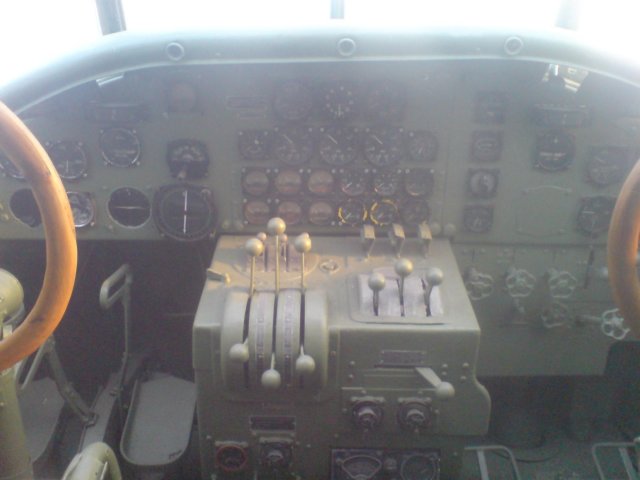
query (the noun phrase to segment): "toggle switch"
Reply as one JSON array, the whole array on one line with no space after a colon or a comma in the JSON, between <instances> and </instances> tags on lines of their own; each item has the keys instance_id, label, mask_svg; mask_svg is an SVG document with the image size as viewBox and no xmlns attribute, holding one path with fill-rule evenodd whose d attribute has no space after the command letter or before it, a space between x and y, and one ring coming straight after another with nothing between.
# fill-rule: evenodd
<instances>
[{"instance_id":1,"label":"toggle switch","mask_svg":"<svg viewBox=\"0 0 640 480\"><path fill-rule=\"evenodd\" d=\"M368 283L369 288L373 291L373 305L374 315L378 316L379 312L379 292L385 288L386 280L383 274L379 273L374 273L369 276Z\"/></svg>"},{"instance_id":2,"label":"toggle switch","mask_svg":"<svg viewBox=\"0 0 640 480\"><path fill-rule=\"evenodd\" d=\"M245 247L245 251L250 258L250 275L249 294L250 298L253 294L255 289L255 270L256 258L263 254L264 250L264 243L257 238L251 238L246 242Z\"/></svg>"}]
</instances>

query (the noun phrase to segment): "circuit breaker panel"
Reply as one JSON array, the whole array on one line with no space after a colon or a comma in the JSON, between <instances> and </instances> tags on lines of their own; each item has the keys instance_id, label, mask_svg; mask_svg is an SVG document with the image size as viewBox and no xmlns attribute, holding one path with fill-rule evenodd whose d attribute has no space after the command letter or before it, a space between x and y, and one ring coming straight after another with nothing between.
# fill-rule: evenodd
<instances>
[{"instance_id":1,"label":"circuit breaker panel","mask_svg":"<svg viewBox=\"0 0 640 480\"><path fill-rule=\"evenodd\" d=\"M480 331L448 240L432 240L427 225L419 227L416 237L407 238L401 226L395 226L386 237L377 239L373 230L365 227L359 237L311 237L305 233L288 238L283 220L271 219L266 232L253 236L221 236L202 293L194 327L193 357L198 393L198 415L203 478L262 478L409 479L417 467L424 479L456 476L466 436L485 434L491 407L487 391L476 381L475 370Z\"/></svg>"}]
</instances>

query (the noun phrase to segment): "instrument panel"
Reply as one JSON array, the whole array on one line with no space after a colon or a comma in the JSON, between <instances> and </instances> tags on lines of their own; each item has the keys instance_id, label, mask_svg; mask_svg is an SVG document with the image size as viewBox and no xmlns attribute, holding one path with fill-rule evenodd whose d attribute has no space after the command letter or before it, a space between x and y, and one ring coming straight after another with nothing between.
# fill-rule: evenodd
<instances>
[{"instance_id":1,"label":"instrument panel","mask_svg":"<svg viewBox=\"0 0 640 480\"><path fill-rule=\"evenodd\" d=\"M590 87L588 75L581 84L558 87L555 77L550 80L546 65L466 62L404 62L392 69L382 61L363 64L253 65L151 69L128 73L104 86L94 82L71 90L26 111L22 115L41 140L77 204L79 238L200 240L219 232L253 231L274 215L282 216L292 228L317 232L355 233L365 223L383 231L400 223L411 236L419 225L428 221L435 234L446 234L468 242L591 244L602 243L617 190L640 149L631 131L622 124L629 116L627 110L607 107L602 91ZM6 158L0 157L4 234L8 238L38 238L42 234L21 174ZM562 199L561 205L551 213L547 203ZM531 225L522 218L541 217Z\"/></svg>"}]
</instances>

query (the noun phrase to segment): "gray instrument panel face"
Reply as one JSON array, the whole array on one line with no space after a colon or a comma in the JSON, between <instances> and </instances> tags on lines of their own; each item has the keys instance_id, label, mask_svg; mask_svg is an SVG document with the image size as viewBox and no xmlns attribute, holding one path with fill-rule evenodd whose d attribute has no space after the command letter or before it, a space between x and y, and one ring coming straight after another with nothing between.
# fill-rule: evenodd
<instances>
[{"instance_id":1,"label":"gray instrument panel face","mask_svg":"<svg viewBox=\"0 0 640 480\"><path fill-rule=\"evenodd\" d=\"M58 149L52 154L69 190L83 194L96 210L91 220L77 231L80 239L159 239L158 224L167 236L180 239L204 238L216 226L218 232L257 232L269 216L281 214L293 230L327 233L357 233L359 222L372 223L382 231L393 221L402 223L410 236L422 220L455 234L457 242L515 244L604 244L611 205L640 147L634 137L632 96L612 106L592 76L570 71L564 89L553 79L544 81L548 66L534 63L482 62L389 62L227 65L144 70L127 74L123 79L80 87L32 109L23 115L40 140ZM42 231L17 220L23 202L12 200L14 193L27 185L7 175L0 177L3 238L39 238ZM179 187L159 200L156 192L186 183L194 187ZM590 86L575 93L576 81ZM189 194L194 203L179 205Z\"/></svg>"}]
</instances>

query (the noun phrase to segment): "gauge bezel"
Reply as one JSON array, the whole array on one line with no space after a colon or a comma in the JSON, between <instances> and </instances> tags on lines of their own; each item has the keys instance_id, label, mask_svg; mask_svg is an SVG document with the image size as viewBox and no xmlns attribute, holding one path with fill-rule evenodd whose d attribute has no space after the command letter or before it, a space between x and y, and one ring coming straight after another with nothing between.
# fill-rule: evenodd
<instances>
[{"instance_id":1,"label":"gauge bezel","mask_svg":"<svg viewBox=\"0 0 640 480\"><path fill-rule=\"evenodd\" d=\"M400 212L397 204L394 199L390 198L385 198L381 200L374 202L371 206L369 210L369 218L374 225L382 227L390 225L397 222L400 217ZM387 222L381 221L378 217L378 211L382 208L389 208L393 208L394 212L394 217L391 221Z\"/></svg>"},{"instance_id":2,"label":"gauge bezel","mask_svg":"<svg viewBox=\"0 0 640 480\"><path fill-rule=\"evenodd\" d=\"M244 225L260 226L264 226L269 219L273 216L273 206L268 200L264 199L253 198L251 199L244 199L242 209L242 216ZM264 220L261 220L257 222L251 222L247 217L246 211L248 207L252 203L261 203L267 206L268 212Z\"/></svg>"},{"instance_id":3,"label":"gauge bezel","mask_svg":"<svg viewBox=\"0 0 640 480\"><path fill-rule=\"evenodd\" d=\"M71 140L57 140L55 141L46 142L44 146L56 170L62 179L67 180L78 180L87 177L87 172L89 165L88 156L83 142ZM74 149L75 149L81 154L82 160L82 167L80 171L73 175L64 174L64 170L58 167L58 161L52 153L53 149L61 147L62 146L69 146Z\"/></svg>"},{"instance_id":4,"label":"gauge bezel","mask_svg":"<svg viewBox=\"0 0 640 480\"><path fill-rule=\"evenodd\" d=\"M72 200L71 197L74 196L79 199L86 202L86 204L90 209L91 216L89 220L82 223L76 221L76 217L73 218L74 222L74 226L79 229L95 225L97 216L95 199L91 193L74 191L67 191L66 193L73 210Z\"/></svg>"},{"instance_id":5,"label":"gauge bezel","mask_svg":"<svg viewBox=\"0 0 640 480\"><path fill-rule=\"evenodd\" d=\"M576 143L573 135L563 131L555 130L551 130L538 135L536 141L536 145L534 166L538 169L549 172L558 172L567 170L574 160L576 151ZM547 143L550 136L560 137L567 142L567 150L563 152L562 151L544 152L546 155L550 154L564 154L560 163L550 162L547 157L542 153L543 142Z\"/></svg>"},{"instance_id":6,"label":"gauge bezel","mask_svg":"<svg viewBox=\"0 0 640 480\"><path fill-rule=\"evenodd\" d=\"M317 148L321 161L326 164L333 167L343 167L351 164L355 162L360 154L361 146L360 131L354 127L324 127L320 129L320 135L317 141ZM338 161L334 160L339 156L345 158L345 161Z\"/></svg>"},{"instance_id":7,"label":"gauge bezel","mask_svg":"<svg viewBox=\"0 0 640 480\"><path fill-rule=\"evenodd\" d=\"M238 150L242 158L247 161L262 161L266 159L271 149L271 143L273 134L269 130L259 129L255 129L251 130L240 131L238 135ZM253 153L248 146L253 143L258 145L260 149L257 153Z\"/></svg>"},{"instance_id":8,"label":"gauge bezel","mask_svg":"<svg viewBox=\"0 0 640 480\"><path fill-rule=\"evenodd\" d=\"M311 127L297 126L285 128L277 128L274 132L274 136L271 145L271 153L274 159L286 165L293 167L298 167L309 163L315 154L315 145L314 132Z\"/></svg>"},{"instance_id":9,"label":"gauge bezel","mask_svg":"<svg viewBox=\"0 0 640 480\"><path fill-rule=\"evenodd\" d=\"M152 216L152 203L148 196L143 192L139 189L134 187L119 187L111 191L109 198L106 205L106 209L110 219L116 224L121 227L129 229L136 229L141 228L148 224ZM128 225L123 223L116 218L113 214L111 204L115 192L124 191L125 190L136 192L142 196L146 200L148 207L148 214L143 222L135 225Z\"/></svg>"},{"instance_id":10,"label":"gauge bezel","mask_svg":"<svg viewBox=\"0 0 640 480\"><path fill-rule=\"evenodd\" d=\"M366 130L363 140L363 152L366 159L369 163L375 167L381 168L394 166L403 161L406 156L406 147L404 131L401 127L381 127Z\"/></svg>"},{"instance_id":11,"label":"gauge bezel","mask_svg":"<svg viewBox=\"0 0 640 480\"><path fill-rule=\"evenodd\" d=\"M162 186L155 193L152 206L152 217L156 226L162 235L177 241L190 242L198 241L209 237L214 234L217 221L217 213L212 198L212 194L208 187L189 183L181 183L179 184L170 184ZM163 203L172 192L186 190L193 193L201 200L203 205L207 208L204 219L203 225L194 233L183 234L178 232L169 225L164 217L165 213L163 207Z\"/></svg>"},{"instance_id":12,"label":"gauge bezel","mask_svg":"<svg viewBox=\"0 0 640 480\"><path fill-rule=\"evenodd\" d=\"M406 148L408 156L411 160L417 163L431 163L437 160L439 148L439 144L437 136L433 132L426 130L421 130L419 131L410 131L407 135L407 146ZM423 152L420 151L416 152L414 147L420 142L427 142Z\"/></svg>"},{"instance_id":13,"label":"gauge bezel","mask_svg":"<svg viewBox=\"0 0 640 480\"><path fill-rule=\"evenodd\" d=\"M347 226L356 227L361 225L367 220L369 212L365 204L361 201L354 198L348 198L347 200L339 204L336 210L337 217L340 225ZM343 215L344 208L348 205L354 205L354 204L360 207L362 214L360 219L356 222L348 222Z\"/></svg>"},{"instance_id":14,"label":"gauge bezel","mask_svg":"<svg viewBox=\"0 0 640 480\"><path fill-rule=\"evenodd\" d=\"M185 179L197 179L207 176L210 159L207 146L204 142L194 139L179 139L169 142L167 147L166 160L172 177L181 179L180 174L184 171L186 175ZM181 149L187 149L198 154L201 160L193 162L187 162L176 157Z\"/></svg>"},{"instance_id":15,"label":"gauge bezel","mask_svg":"<svg viewBox=\"0 0 640 480\"><path fill-rule=\"evenodd\" d=\"M142 150L141 142L135 129L123 127L113 127L101 130L99 141L101 156L108 165L119 168L130 168L139 164ZM104 141L105 135L116 131L123 132L131 139L135 142L135 147L136 151L134 155L130 157L128 157L126 163L115 160L109 155L105 149Z\"/></svg>"}]
</instances>

